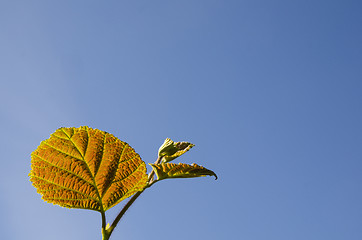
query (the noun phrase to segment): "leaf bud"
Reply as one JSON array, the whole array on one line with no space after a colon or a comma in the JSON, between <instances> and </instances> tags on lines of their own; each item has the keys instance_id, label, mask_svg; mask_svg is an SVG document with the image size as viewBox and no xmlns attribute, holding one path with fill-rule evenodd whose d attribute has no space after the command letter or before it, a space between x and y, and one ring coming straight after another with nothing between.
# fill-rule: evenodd
<instances>
[{"instance_id":1,"label":"leaf bud","mask_svg":"<svg viewBox=\"0 0 362 240\"><path fill-rule=\"evenodd\" d=\"M180 156L189 150L195 145L191 143L187 142L175 142L170 139L171 138L166 138L166 139L159 149L158 154L159 157L162 158L162 162L166 163L171 161Z\"/></svg>"}]
</instances>

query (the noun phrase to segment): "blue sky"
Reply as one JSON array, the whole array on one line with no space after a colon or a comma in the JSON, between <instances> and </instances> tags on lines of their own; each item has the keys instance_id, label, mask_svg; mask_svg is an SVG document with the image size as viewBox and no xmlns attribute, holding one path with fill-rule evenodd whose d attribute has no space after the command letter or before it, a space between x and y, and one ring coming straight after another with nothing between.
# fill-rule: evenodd
<instances>
[{"instance_id":1,"label":"blue sky","mask_svg":"<svg viewBox=\"0 0 362 240\"><path fill-rule=\"evenodd\" d=\"M0 231L3 239L101 239L99 213L85 210L66 209L43 202L29 181L30 153L58 127L76 127L85 125L112 133L135 148L146 163L154 162L158 148L166 137L179 141L190 141L197 146L178 160L187 163L195 162L215 171L220 179L207 178L168 180L155 184L138 199L115 230L112 239L171 239L210 239L281 240L362 239L362 56L361 1L241 1L113 1L13 1L0 1L0 76L2 173L0 177ZM119 204L106 213L111 222L124 203Z\"/></svg>"}]
</instances>

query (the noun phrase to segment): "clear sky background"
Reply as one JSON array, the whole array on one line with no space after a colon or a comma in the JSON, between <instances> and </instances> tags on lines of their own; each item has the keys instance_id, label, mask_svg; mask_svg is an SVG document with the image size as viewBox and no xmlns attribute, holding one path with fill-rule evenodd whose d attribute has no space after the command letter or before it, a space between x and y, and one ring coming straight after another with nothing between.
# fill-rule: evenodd
<instances>
[{"instance_id":1,"label":"clear sky background","mask_svg":"<svg viewBox=\"0 0 362 240\"><path fill-rule=\"evenodd\" d=\"M116 228L112 239L142 240L149 239L197 240L201 239L262 240L362 240L362 1L322 1L258 0L220 1L216 0L150 1L95 0L31 1L1 0L0 5L0 123L1 128L0 221L0 239L31 239L44 240L101 239L100 214L94 211L68 209L43 202L29 181L30 153L57 128L87 126L110 132L136 149L146 163L155 162L158 148L167 136L178 141L190 141L197 146L175 162L197 163L215 171L220 176L216 182L213 177L190 179L165 180L154 185L139 198ZM124 201L107 212L108 221L112 220L123 206Z\"/></svg>"}]
</instances>

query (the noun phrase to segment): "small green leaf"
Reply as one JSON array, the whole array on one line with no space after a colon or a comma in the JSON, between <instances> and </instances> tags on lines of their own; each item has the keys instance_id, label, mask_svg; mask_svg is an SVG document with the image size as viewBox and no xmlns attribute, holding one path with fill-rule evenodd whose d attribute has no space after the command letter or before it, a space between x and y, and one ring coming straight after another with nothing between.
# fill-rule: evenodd
<instances>
[{"instance_id":1,"label":"small green leaf","mask_svg":"<svg viewBox=\"0 0 362 240\"><path fill-rule=\"evenodd\" d=\"M162 158L162 162L167 163L165 162L169 162L180 156L191 149L195 145L191 143L187 142L175 142L168 138L166 138L166 139L159 149L158 155Z\"/></svg>"},{"instance_id":2,"label":"small green leaf","mask_svg":"<svg viewBox=\"0 0 362 240\"><path fill-rule=\"evenodd\" d=\"M156 173L158 180L166 179L167 178L190 178L207 176L207 175L211 176L215 176L215 180L217 179L217 175L212 171L196 164L195 163L191 165L183 163L176 164L174 163L162 163L160 164L150 164Z\"/></svg>"}]
</instances>

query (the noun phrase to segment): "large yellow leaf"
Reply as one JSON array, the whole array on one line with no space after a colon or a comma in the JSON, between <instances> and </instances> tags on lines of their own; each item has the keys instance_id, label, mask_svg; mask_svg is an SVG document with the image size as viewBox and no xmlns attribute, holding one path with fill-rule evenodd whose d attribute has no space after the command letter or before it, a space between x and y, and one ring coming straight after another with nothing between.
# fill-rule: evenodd
<instances>
[{"instance_id":1,"label":"large yellow leaf","mask_svg":"<svg viewBox=\"0 0 362 240\"><path fill-rule=\"evenodd\" d=\"M47 140L43 141L40 145L31 155L31 171L29 175L33 185L42 196L45 201L65 207L72 208L79 208L96 210L103 212L132 195L138 191L142 191L146 185L147 179L146 168L145 164L137 153L126 143L106 132L86 127L78 128L61 128L55 131Z\"/></svg>"},{"instance_id":2,"label":"large yellow leaf","mask_svg":"<svg viewBox=\"0 0 362 240\"><path fill-rule=\"evenodd\" d=\"M176 164L174 163L162 163L160 164L150 164L155 171L159 181L160 180L170 178L189 178L207 176L207 175L211 176L215 176L215 179L217 179L217 175L212 171L196 164L195 163L191 165L183 163Z\"/></svg>"}]
</instances>

